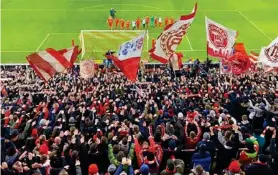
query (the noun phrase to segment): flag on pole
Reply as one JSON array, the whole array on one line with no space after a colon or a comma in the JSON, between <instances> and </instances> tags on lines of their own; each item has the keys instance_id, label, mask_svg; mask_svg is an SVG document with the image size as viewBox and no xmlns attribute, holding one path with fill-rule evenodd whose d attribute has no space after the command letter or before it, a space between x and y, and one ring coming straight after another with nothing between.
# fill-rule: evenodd
<instances>
[{"instance_id":1,"label":"flag on pole","mask_svg":"<svg viewBox=\"0 0 278 175\"><path fill-rule=\"evenodd\" d=\"M233 47L235 43L237 35L237 31L232 29L230 29L206 17L205 20L206 25L207 43L207 51L209 56L221 58L226 58L230 57L233 53Z\"/></svg>"},{"instance_id":2,"label":"flag on pole","mask_svg":"<svg viewBox=\"0 0 278 175\"><path fill-rule=\"evenodd\" d=\"M260 62L261 62L265 65L272 67L278 67L278 37L272 41L267 47L263 47L261 50L259 58Z\"/></svg>"},{"instance_id":3,"label":"flag on pole","mask_svg":"<svg viewBox=\"0 0 278 175\"><path fill-rule=\"evenodd\" d=\"M94 66L95 66L93 61L91 60L83 60L85 61L81 61L80 64L80 76L85 79L88 79L93 77L94 75Z\"/></svg>"},{"instance_id":4,"label":"flag on pole","mask_svg":"<svg viewBox=\"0 0 278 175\"><path fill-rule=\"evenodd\" d=\"M114 63L123 73L128 79L134 82L136 82L137 78L137 75L140 64L140 58L142 53L143 43L145 35L145 31L138 36L129 41L126 42L120 45L120 47L117 53L117 56L111 55L106 54L105 56L109 59L112 59Z\"/></svg>"},{"instance_id":5,"label":"flag on pole","mask_svg":"<svg viewBox=\"0 0 278 175\"><path fill-rule=\"evenodd\" d=\"M73 49L65 49L58 51L54 50L56 49L49 48L44 51L41 51L33 53L27 56L26 58L30 65L39 77L46 81L47 81L53 77L56 73L61 73L72 66L77 57L79 53L78 49L78 45L71 48Z\"/></svg>"},{"instance_id":6,"label":"flag on pole","mask_svg":"<svg viewBox=\"0 0 278 175\"><path fill-rule=\"evenodd\" d=\"M151 50L149 50L150 55L153 59L158 61L162 63L167 63L172 56L175 52L177 47L180 43L194 20L197 8L197 3L196 3L191 14L181 16L179 20L172 24L167 25L164 30L157 39L153 46Z\"/></svg>"}]
</instances>

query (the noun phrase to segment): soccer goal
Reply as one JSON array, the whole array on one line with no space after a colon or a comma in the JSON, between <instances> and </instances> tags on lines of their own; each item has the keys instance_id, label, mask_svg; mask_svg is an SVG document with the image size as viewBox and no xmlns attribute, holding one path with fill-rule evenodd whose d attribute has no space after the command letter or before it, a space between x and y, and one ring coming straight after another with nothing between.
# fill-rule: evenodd
<instances>
[{"instance_id":1,"label":"soccer goal","mask_svg":"<svg viewBox=\"0 0 278 175\"><path fill-rule=\"evenodd\" d=\"M80 39L82 50L81 59L86 59L93 58L96 62L97 63L102 63L104 59L104 54L110 49L113 51L117 52L121 44L137 36L141 33L145 31L143 30L133 30L129 31L121 30L81 30ZM145 56L146 55L149 48L149 38L148 31L146 31L146 33L143 50L143 55Z\"/></svg>"}]
</instances>

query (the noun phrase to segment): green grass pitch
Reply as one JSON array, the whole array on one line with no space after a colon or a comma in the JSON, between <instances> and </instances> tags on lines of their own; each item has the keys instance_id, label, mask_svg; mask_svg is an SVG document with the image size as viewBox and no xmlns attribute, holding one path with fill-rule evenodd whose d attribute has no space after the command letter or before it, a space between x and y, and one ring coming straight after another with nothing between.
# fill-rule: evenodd
<instances>
[{"instance_id":1,"label":"green grass pitch","mask_svg":"<svg viewBox=\"0 0 278 175\"><path fill-rule=\"evenodd\" d=\"M57 49L66 48L71 46L71 39L75 39L75 43L79 41L79 35L81 30L107 30L108 28L106 21L111 7L115 8L117 16L126 20L132 20L138 17L151 16L173 16L176 20L180 15L190 13L196 0L138 0L134 1L130 0L1 0L1 63L26 63L25 57L29 54L37 50L42 50L51 47ZM198 11L195 20L178 49L185 55L184 59L193 58L206 59L206 38L204 21L206 16L230 28L238 30L239 34L238 38L238 42L244 42L248 51L254 50L258 52L262 46L269 44L278 34L278 0L199 0L198 5ZM149 30L149 47L151 44L151 38L156 38L163 29L158 28ZM112 45L111 41L107 41L107 46ZM100 53L98 60L104 59ZM147 57L146 51L142 56Z\"/></svg>"}]
</instances>

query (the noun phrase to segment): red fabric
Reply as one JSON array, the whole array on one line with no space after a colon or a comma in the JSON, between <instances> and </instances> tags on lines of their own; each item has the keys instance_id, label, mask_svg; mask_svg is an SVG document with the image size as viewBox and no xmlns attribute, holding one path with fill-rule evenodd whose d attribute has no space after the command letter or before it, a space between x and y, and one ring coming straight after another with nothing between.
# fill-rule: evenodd
<instances>
[{"instance_id":1,"label":"red fabric","mask_svg":"<svg viewBox=\"0 0 278 175\"><path fill-rule=\"evenodd\" d=\"M115 64L124 74L127 78L128 79L134 82L136 82L137 78L137 75L140 64L140 57L136 57L127 59L122 61L118 60L114 55L106 55L106 57L112 59Z\"/></svg>"},{"instance_id":2,"label":"red fabric","mask_svg":"<svg viewBox=\"0 0 278 175\"><path fill-rule=\"evenodd\" d=\"M238 161L235 160L231 162L228 168L229 171L233 173L239 173L240 171L240 165Z\"/></svg>"},{"instance_id":3,"label":"red fabric","mask_svg":"<svg viewBox=\"0 0 278 175\"><path fill-rule=\"evenodd\" d=\"M228 61L230 65L231 69L231 73L236 74L234 75L239 75L248 71L251 66L250 58L249 57L245 50L244 44L242 43L236 43L236 45L234 47L234 52L235 52L232 56L228 58Z\"/></svg>"},{"instance_id":4,"label":"red fabric","mask_svg":"<svg viewBox=\"0 0 278 175\"><path fill-rule=\"evenodd\" d=\"M88 169L88 173L90 174L94 174L98 173L99 169L98 171L98 166L95 164L91 164Z\"/></svg>"},{"instance_id":5,"label":"red fabric","mask_svg":"<svg viewBox=\"0 0 278 175\"><path fill-rule=\"evenodd\" d=\"M39 153L42 155L48 155L48 151L49 149L47 145L46 144L42 144L39 149Z\"/></svg>"}]
</instances>

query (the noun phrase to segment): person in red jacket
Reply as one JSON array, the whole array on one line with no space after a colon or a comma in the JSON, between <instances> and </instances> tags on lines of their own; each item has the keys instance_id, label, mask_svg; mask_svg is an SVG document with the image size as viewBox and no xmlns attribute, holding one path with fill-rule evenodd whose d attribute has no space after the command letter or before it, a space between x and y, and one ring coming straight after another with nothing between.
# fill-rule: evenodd
<instances>
[{"instance_id":1,"label":"person in red jacket","mask_svg":"<svg viewBox=\"0 0 278 175\"><path fill-rule=\"evenodd\" d=\"M188 134L188 130L187 132L188 127L188 123L186 123L184 130L185 131L186 139L186 143L185 148L188 149L195 149L198 142L200 141L201 137L201 129L196 121L193 121L192 125L193 123L197 128L197 135L194 131L190 131L189 137Z\"/></svg>"}]
</instances>

